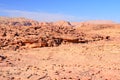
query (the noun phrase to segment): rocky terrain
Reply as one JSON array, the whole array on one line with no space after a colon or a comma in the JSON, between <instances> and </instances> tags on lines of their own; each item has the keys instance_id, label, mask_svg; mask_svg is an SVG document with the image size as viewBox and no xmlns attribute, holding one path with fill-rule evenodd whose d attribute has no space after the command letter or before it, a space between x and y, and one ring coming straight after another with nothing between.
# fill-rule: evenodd
<instances>
[{"instance_id":1,"label":"rocky terrain","mask_svg":"<svg viewBox=\"0 0 120 80\"><path fill-rule=\"evenodd\" d=\"M16 18L0 17L0 80L120 80L120 62L119 64L120 58L120 44L119 46L120 38L120 24L114 23L110 21L96 21L82 22L76 23L64 21L50 22L40 22L28 19L22 18Z\"/></svg>"}]
</instances>

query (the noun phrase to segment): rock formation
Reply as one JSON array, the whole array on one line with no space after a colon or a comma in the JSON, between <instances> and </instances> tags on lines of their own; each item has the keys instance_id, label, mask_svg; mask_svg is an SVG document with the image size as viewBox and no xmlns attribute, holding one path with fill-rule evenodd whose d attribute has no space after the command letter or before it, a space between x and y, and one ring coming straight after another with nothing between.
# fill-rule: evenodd
<instances>
[{"instance_id":1,"label":"rock formation","mask_svg":"<svg viewBox=\"0 0 120 80\"><path fill-rule=\"evenodd\" d=\"M10 49L14 50L27 48L31 48L48 47L59 46L60 44L71 43L86 43L94 41L102 40L105 39L105 36L97 35L98 36L94 35L90 36L80 30L79 31L73 27L71 26L70 22L61 21L59 22L54 23L40 22L30 20L22 18L21 20L21 18L17 20L13 18L11 19L12 18L3 19L3 17L0 21L1 25L0 23L0 49Z\"/></svg>"}]
</instances>

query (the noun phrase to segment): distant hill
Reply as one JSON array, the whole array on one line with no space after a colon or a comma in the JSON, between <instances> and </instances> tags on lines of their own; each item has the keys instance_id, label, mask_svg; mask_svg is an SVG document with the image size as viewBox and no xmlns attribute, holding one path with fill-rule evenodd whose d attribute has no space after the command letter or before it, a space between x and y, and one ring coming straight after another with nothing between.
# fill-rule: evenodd
<instances>
[{"instance_id":1,"label":"distant hill","mask_svg":"<svg viewBox=\"0 0 120 80\"><path fill-rule=\"evenodd\" d=\"M76 26L82 26L84 23L86 25L91 24L95 25L106 24L118 24L118 23L108 20L92 20L88 21L78 22L71 22L71 25Z\"/></svg>"}]
</instances>

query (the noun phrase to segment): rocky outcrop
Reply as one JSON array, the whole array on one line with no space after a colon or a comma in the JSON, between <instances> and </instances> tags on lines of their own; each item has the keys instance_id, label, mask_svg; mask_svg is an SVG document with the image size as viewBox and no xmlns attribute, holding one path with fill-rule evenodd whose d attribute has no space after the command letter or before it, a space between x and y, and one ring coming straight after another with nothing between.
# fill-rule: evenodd
<instances>
[{"instance_id":1,"label":"rocky outcrop","mask_svg":"<svg viewBox=\"0 0 120 80\"><path fill-rule=\"evenodd\" d=\"M54 22L53 25L60 26L72 26L70 22L64 21L56 21L58 22Z\"/></svg>"},{"instance_id":2,"label":"rocky outcrop","mask_svg":"<svg viewBox=\"0 0 120 80\"><path fill-rule=\"evenodd\" d=\"M62 44L71 43L86 43L94 41L97 41L105 39L105 37L98 35L94 35L90 36L85 33L86 32L81 32L72 27L70 24L65 22L65 26L64 24L57 25L50 23L39 23L27 20L25 21L26 20L19 21L15 21L15 20L11 22L9 22L9 19L6 25L5 23L4 23L0 25L0 49L10 49L14 50L21 49L32 48L47 47L51 47L58 46ZM10 26L9 23L13 23Z\"/></svg>"},{"instance_id":3,"label":"rocky outcrop","mask_svg":"<svg viewBox=\"0 0 120 80\"><path fill-rule=\"evenodd\" d=\"M1 55L0 56L0 62L6 59L8 57Z\"/></svg>"}]
</instances>

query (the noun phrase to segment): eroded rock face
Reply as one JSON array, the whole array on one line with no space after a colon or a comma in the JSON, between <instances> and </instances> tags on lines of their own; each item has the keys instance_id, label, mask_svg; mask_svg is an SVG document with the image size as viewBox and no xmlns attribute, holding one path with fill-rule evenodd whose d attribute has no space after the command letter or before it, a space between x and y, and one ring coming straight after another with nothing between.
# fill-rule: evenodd
<instances>
[{"instance_id":1,"label":"eroded rock face","mask_svg":"<svg viewBox=\"0 0 120 80\"><path fill-rule=\"evenodd\" d=\"M97 35L90 36L85 33L78 31L69 24L64 22L66 24L61 26L61 23L58 25L50 23L38 23L33 21L25 20L27 21L23 20L18 21L12 20L14 21L9 21L9 19L7 19L6 23L1 24L0 27L0 49L10 49L14 50L21 49L31 48L48 47L59 46L60 44L71 43L86 43L94 41L97 41L105 39L103 36ZM12 25L9 25L10 24Z\"/></svg>"}]
</instances>

